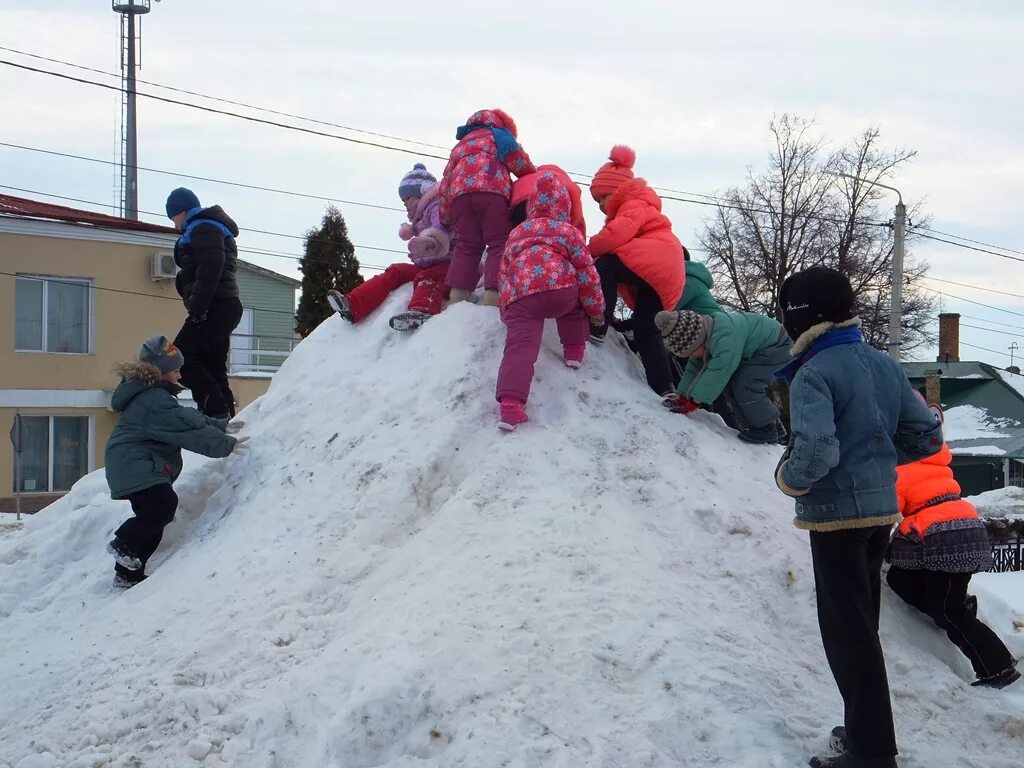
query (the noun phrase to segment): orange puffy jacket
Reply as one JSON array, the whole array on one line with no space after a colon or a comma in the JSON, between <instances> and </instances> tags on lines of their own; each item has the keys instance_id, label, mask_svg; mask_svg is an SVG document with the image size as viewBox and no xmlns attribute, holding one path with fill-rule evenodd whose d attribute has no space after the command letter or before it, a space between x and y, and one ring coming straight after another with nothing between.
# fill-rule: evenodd
<instances>
[{"instance_id":1,"label":"orange puffy jacket","mask_svg":"<svg viewBox=\"0 0 1024 768\"><path fill-rule=\"evenodd\" d=\"M682 244L672 231L671 221L662 213L662 200L642 178L623 183L605 203L606 222L604 228L590 239L590 250L595 259L608 254L616 254L624 265L650 285L658 295L666 311L673 310L682 296L685 279L685 269ZM619 286L622 297L632 309L635 305L635 292L627 286Z\"/></svg>"},{"instance_id":2,"label":"orange puffy jacket","mask_svg":"<svg viewBox=\"0 0 1024 768\"><path fill-rule=\"evenodd\" d=\"M950 467L952 456L948 446L944 444L940 452L923 460L898 467L896 487L900 509L904 517L899 526L899 532L905 536L915 532L922 539L933 524L960 519L977 519L978 515L973 505L960 498L960 488Z\"/></svg>"}]
</instances>

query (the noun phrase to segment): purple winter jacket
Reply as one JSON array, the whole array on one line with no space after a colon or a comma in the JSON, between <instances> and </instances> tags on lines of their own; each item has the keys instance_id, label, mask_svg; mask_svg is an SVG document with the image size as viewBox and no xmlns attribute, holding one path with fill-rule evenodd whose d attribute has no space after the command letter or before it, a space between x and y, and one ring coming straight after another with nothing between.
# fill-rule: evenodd
<instances>
[{"instance_id":1,"label":"purple winter jacket","mask_svg":"<svg viewBox=\"0 0 1024 768\"><path fill-rule=\"evenodd\" d=\"M401 224L399 235L402 239L408 241L409 256L413 263L422 268L449 261L450 257L451 237L440 221L439 186L435 183L423 194L409 218L409 222Z\"/></svg>"}]
</instances>

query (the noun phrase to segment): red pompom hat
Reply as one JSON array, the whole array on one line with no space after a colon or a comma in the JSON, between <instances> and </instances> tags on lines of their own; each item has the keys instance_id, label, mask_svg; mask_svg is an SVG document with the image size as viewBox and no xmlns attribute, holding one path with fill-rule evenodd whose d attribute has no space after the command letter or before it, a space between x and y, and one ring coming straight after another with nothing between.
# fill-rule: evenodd
<instances>
[{"instance_id":1,"label":"red pompom hat","mask_svg":"<svg viewBox=\"0 0 1024 768\"><path fill-rule=\"evenodd\" d=\"M623 145L615 145L610 152L610 161L602 166L595 175L590 187L592 196L598 202L602 199L615 193L621 185L635 179L632 170L635 163L636 155L633 149Z\"/></svg>"}]
</instances>

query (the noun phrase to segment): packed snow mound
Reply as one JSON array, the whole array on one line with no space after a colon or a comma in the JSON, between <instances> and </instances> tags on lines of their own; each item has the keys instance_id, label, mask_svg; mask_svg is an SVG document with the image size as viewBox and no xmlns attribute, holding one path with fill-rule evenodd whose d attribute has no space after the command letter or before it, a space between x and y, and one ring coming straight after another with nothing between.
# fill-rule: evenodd
<instances>
[{"instance_id":1,"label":"packed snow mound","mask_svg":"<svg viewBox=\"0 0 1024 768\"><path fill-rule=\"evenodd\" d=\"M979 514L984 517L995 517L1015 519L1024 519L1024 488L1013 486L1009 486L1002 488L994 489L969 498L970 502L975 506Z\"/></svg>"},{"instance_id":2,"label":"packed snow mound","mask_svg":"<svg viewBox=\"0 0 1024 768\"><path fill-rule=\"evenodd\" d=\"M252 452L220 461L192 459L177 487L182 503L143 584L115 594L105 544L130 507L108 499L102 472L83 479L67 497L0 539L0 655L5 688L0 707L0 764L20 768L179 768L190 765L289 768L699 767L795 768L826 747L826 733L841 717L841 706L819 644L806 535L791 526L792 504L776 492L771 477L781 449L745 446L711 414L670 415L643 383L637 361L613 340L589 350L582 371L565 368L552 327L548 329L529 408L531 422L510 435L498 433L493 388L504 335L495 309L462 303L411 335L396 335L386 324L409 294L402 292L359 328L332 317L296 349L263 398L244 411ZM941 634L887 595L882 624L905 767L1017 767L1024 740L1024 689L996 693L969 688L970 668ZM1019 655L1024 635L996 624Z\"/></svg>"}]
</instances>

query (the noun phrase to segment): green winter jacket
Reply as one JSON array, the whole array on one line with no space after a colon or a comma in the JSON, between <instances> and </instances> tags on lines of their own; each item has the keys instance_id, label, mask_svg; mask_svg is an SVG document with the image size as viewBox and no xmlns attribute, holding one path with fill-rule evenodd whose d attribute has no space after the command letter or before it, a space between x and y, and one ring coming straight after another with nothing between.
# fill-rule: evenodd
<instances>
[{"instance_id":1,"label":"green winter jacket","mask_svg":"<svg viewBox=\"0 0 1024 768\"><path fill-rule=\"evenodd\" d=\"M124 378L113 393L111 408L122 415L106 446L105 469L112 498L123 499L136 492L164 483L173 483L182 472L182 448L213 458L226 457L232 452L237 440L225 433L227 421L212 419L180 404L177 399L178 387L161 379L159 369L147 363L135 362L121 365L117 372Z\"/></svg>"},{"instance_id":2,"label":"green winter jacket","mask_svg":"<svg viewBox=\"0 0 1024 768\"><path fill-rule=\"evenodd\" d=\"M688 260L685 264L686 277L683 294L675 309L680 311L689 310L705 316L715 315L724 312L712 295L713 279L711 273L704 264Z\"/></svg>"},{"instance_id":3,"label":"green winter jacket","mask_svg":"<svg viewBox=\"0 0 1024 768\"><path fill-rule=\"evenodd\" d=\"M764 348L776 345L786 337L782 325L770 317L753 313L740 313L732 314L721 313L711 316L712 326L705 348L705 360L690 357L677 390L678 394L689 397L698 403L711 404L720 396L739 367Z\"/></svg>"}]
</instances>

